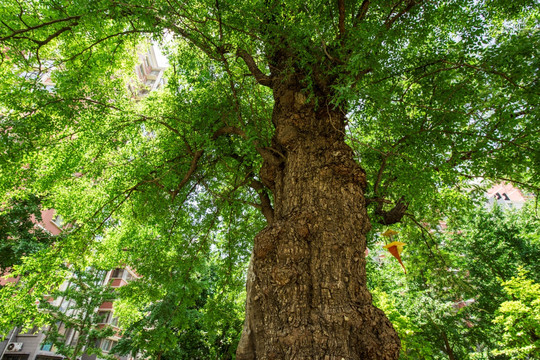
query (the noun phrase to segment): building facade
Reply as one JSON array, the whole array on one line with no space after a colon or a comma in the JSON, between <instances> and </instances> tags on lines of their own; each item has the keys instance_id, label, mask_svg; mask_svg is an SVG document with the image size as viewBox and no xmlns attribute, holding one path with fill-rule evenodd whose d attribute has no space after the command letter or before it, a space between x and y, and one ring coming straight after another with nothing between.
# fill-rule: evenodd
<instances>
[{"instance_id":1,"label":"building facade","mask_svg":"<svg viewBox=\"0 0 540 360\"><path fill-rule=\"evenodd\" d=\"M24 331L21 327L15 327L0 344L0 360L61 360L65 357L57 353L55 346L47 338L46 330L35 327ZM114 302L106 301L94 310L99 320L93 326L99 328L110 327L114 330L112 335L97 341L95 346L100 348L105 354L110 354L111 350L121 338L121 329L118 323L118 319L114 313ZM116 288L126 285L131 280L139 277L131 268L118 268L104 273L100 285ZM56 325L59 333L64 337L66 345L74 347L78 342L79 333L59 321ZM53 299L49 302L65 314L74 317L81 314L76 314L71 305L73 300L61 297ZM82 355L81 360L96 360L96 355ZM64 290L70 285L70 281L66 280L60 290ZM125 357L115 356L121 360L133 360L130 356Z\"/></svg>"}]
</instances>

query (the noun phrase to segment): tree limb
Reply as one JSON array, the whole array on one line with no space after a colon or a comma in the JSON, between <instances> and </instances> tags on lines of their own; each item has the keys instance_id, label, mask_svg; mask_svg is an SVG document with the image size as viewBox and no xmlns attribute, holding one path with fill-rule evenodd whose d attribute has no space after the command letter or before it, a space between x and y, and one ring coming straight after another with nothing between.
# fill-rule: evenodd
<instances>
[{"instance_id":1,"label":"tree limb","mask_svg":"<svg viewBox=\"0 0 540 360\"><path fill-rule=\"evenodd\" d=\"M25 29L14 30L2 21L2 22L8 29L12 30L12 34L9 35L2 38L0 38L0 41L4 41L14 37L17 35L32 31L37 29L51 25L56 23L69 21L74 20L78 20L83 16L77 15L79 16L73 16L62 19L58 19L43 23L34 26L28 27ZM36 41L32 40L32 41L37 42L39 41Z\"/></svg>"},{"instance_id":2,"label":"tree limb","mask_svg":"<svg viewBox=\"0 0 540 360\"><path fill-rule=\"evenodd\" d=\"M252 179L249 185L252 188L258 193L261 203L261 211L269 224L273 223L274 217L274 212L269 196L265 190L265 186L258 180Z\"/></svg>"},{"instance_id":3,"label":"tree limb","mask_svg":"<svg viewBox=\"0 0 540 360\"><path fill-rule=\"evenodd\" d=\"M365 17L367 13L369 8L370 2L369 0L364 0L362 3L358 12L355 20L356 24L361 22Z\"/></svg>"},{"instance_id":4,"label":"tree limb","mask_svg":"<svg viewBox=\"0 0 540 360\"><path fill-rule=\"evenodd\" d=\"M272 78L261 71L256 64L253 58L246 50L242 49L238 49L236 53L237 56L243 59L251 73L259 84L272 88Z\"/></svg>"},{"instance_id":5,"label":"tree limb","mask_svg":"<svg viewBox=\"0 0 540 360\"><path fill-rule=\"evenodd\" d=\"M343 0L338 0L339 20L338 26L339 28L339 37L343 37L345 33L345 1Z\"/></svg>"},{"instance_id":6,"label":"tree limb","mask_svg":"<svg viewBox=\"0 0 540 360\"><path fill-rule=\"evenodd\" d=\"M447 64L452 65L459 67L465 67L470 68L475 70L493 74L501 77L507 81L515 87L525 88L524 87L524 86L519 85L515 82L507 75L505 73L492 69L487 69L470 64L464 63L457 63L444 60L443 62Z\"/></svg>"},{"instance_id":7,"label":"tree limb","mask_svg":"<svg viewBox=\"0 0 540 360\"><path fill-rule=\"evenodd\" d=\"M394 224L400 222L404 215L409 205L405 202L402 196L396 203L396 204L391 210L387 211L383 210L382 202L380 203L375 211L375 214L381 217L380 223L384 225L389 225Z\"/></svg>"},{"instance_id":8,"label":"tree limb","mask_svg":"<svg viewBox=\"0 0 540 360\"><path fill-rule=\"evenodd\" d=\"M242 130L236 127L230 126L225 126L215 131L212 137L212 140L216 140L219 137L223 135L232 134L238 135L245 139L247 138L246 133Z\"/></svg>"},{"instance_id":9,"label":"tree limb","mask_svg":"<svg viewBox=\"0 0 540 360\"><path fill-rule=\"evenodd\" d=\"M421 2L421 0L417 2L416 0L408 0L406 6L399 12L393 16L391 16L393 9L386 21L384 25L388 29L400 18L405 14L411 10L414 6Z\"/></svg>"},{"instance_id":10,"label":"tree limb","mask_svg":"<svg viewBox=\"0 0 540 360\"><path fill-rule=\"evenodd\" d=\"M378 172L377 178L374 184L373 188L373 192L376 197L378 189L378 188L382 179L383 173L386 166L387 157L386 153L384 156L383 154L382 162Z\"/></svg>"},{"instance_id":11,"label":"tree limb","mask_svg":"<svg viewBox=\"0 0 540 360\"><path fill-rule=\"evenodd\" d=\"M173 201L181 189L189 180L191 176L195 171L197 167L199 159L200 159L203 154L204 150L198 150L194 155L189 169L180 183L178 184L177 188L170 193L171 194Z\"/></svg>"}]
</instances>

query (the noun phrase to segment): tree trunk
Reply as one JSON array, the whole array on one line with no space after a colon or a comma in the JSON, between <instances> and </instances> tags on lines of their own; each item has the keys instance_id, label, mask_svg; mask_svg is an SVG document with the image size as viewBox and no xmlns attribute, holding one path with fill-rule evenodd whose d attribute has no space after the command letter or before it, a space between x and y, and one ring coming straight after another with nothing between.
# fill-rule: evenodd
<instances>
[{"instance_id":1,"label":"tree trunk","mask_svg":"<svg viewBox=\"0 0 540 360\"><path fill-rule=\"evenodd\" d=\"M353 151L344 143L345 115L323 104L316 107L308 102L294 83L284 81L273 87L275 102L273 120L276 130L273 140L273 153L280 154L273 159L266 159L261 170L261 180L274 194L274 220L256 236L248 273L246 315L243 333L237 352L237 360L252 359L398 359L400 342L391 324L382 311L372 305L372 298L367 289L364 251L366 247L365 234L370 228L364 201L365 174L353 158Z\"/></svg>"}]
</instances>

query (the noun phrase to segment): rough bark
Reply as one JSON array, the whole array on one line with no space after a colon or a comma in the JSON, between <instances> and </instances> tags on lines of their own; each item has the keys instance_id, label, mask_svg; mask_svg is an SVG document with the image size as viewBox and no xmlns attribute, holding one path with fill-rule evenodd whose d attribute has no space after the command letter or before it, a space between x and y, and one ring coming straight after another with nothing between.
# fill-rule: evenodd
<instances>
[{"instance_id":1,"label":"rough bark","mask_svg":"<svg viewBox=\"0 0 540 360\"><path fill-rule=\"evenodd\" d=\"M365 186L365 174L353 158L353 152L344 142L344 115L328 107L309 104L294 81L282 81L273 85L275 102L273 120L276 130L272 146L284 156L271 161L265 160L261 173L261 181L272 190L274 197L274 220L256 236L248 274L247 289L246 320L237 353L237 360L256 359L398 359L400 342L395 331L383 312L372 305L372 298L367 289L364 252L366 245L365 233L370 229L363 193Z\"/></svg>"}]
</instances>

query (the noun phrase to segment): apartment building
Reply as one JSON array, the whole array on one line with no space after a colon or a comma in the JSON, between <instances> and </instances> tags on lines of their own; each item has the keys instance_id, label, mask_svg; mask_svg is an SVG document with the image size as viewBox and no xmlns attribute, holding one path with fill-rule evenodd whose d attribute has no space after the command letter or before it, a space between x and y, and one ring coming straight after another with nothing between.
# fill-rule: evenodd
<instances>
[{"instance_id":1,"label":"apartment building","mask_svg":"<svg viewBox=\"0 0 540 360\"><path fill-rule=\"evenodd\" d=\"M161 58L159 50L154 46L150 46L147 51L142 51L138 53L140 63L135 67L134 72L138 78L138 83L134 82L128 86L135 99L139 99L147 95L151 92L157 90L167 83L164 74L166 65Z\"/></svg>"},{"instance_id":2,"label":"apartment building","mask_svg":"<svg viewBox=\"0 0 540 360\"><path fill-rule=\"evenodd\" d=\"M47 338L46 329L40 329L36 327L26 330L16 326L8 335L4 341L0 342L0 359L5 360L60 360L65 357L58 354L53 344ZM114 330L113 335L98 341L95 346L100 348L107 355L121 337L121 330L118 323L118 319L114 313L114 302L106 301L94 310L99 320L94 326L98 328L110 327ZM100 285L104 286L109 285L114 289L125 285L130 281L138 277L134 271L128 268L118 268L103 273ZM51 304L67 315L75 317L80 316L72 306L73 300L61 297L50 300ZM78 343L79 333L62 323L57 323L58 331L64 337L66 345L74 346ZM96 360L96 356L83 355L80 360ZM60 290L65 290L70 284L69 278L62 286ZM121 360L131 360L131 357L116 357Z\"/></svg>"},{"instance_id":3,"label":"apartment building","mask_svg":"<svg viewBox=\"0 0 540 360\"><path fill-rule=\"evenodd\" d=\"M0 360L60 360L64 357L58 354L52 342L48 341L46 330L35 327L24 331L22 327L15 327L0 344ZM114 330L112 335L98 341L95 346L100 348L107 355L121 337L121 330L118 323L118 319L114 313L114 305L113 301L106 301L93 310L98 320L93 326L99 328L110 327ZM98 281L97 286L109 286L114 289L125 285L139 276L130 268L118 268L108 271L103 271L97 274ZM62 219L51 209L42 211L42 221L35 225L57 236L62 230ZM72 299L60 297L53 299L48 299L49 303L64 314L73 318L82 316L81 310L76 310ZM56 324L59 333L64 337L66 345L73 346L78 343L79 332L60 322ZM66 279L59 291L65 291L72 283L72 279ZM15 282L19 279L0 279L0 285L4 285L8 282ZM83 355L80 360L96 360L96 356ZM131 357L116 357L121 360L130 360Z\"/></svg>"}]
</instances>

